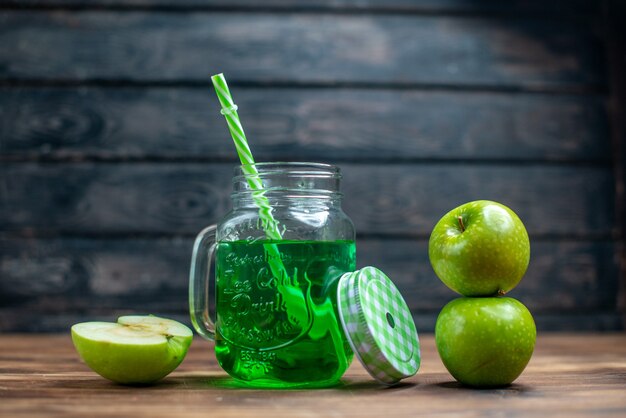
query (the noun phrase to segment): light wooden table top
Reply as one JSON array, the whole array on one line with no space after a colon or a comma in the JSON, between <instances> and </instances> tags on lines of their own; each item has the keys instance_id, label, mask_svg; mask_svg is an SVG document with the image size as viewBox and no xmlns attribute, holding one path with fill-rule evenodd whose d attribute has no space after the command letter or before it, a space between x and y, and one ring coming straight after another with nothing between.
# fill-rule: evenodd
<instances>
[{"instance_id":1,"label":"light wooden table top","mask_svg":"<svg viewBox=\"0 0 626 418\"><path fill-rule=\"evenodd\" d=\"M422 366L417 375L392 388L385 388L375 383L355 360L339 386L327 389L305 390L256 390L237 387L216 363L211 344L199 339L195 340L185 361L177 370L158 384L147 387L127 387L114 384L93 373L77 358L69 334L65 335L0 335L0 417L33 416L60 417L70 416L161 417L337 417L416 417L543 416L547 417L564 416L626 416L626 334L592 335L540 334L534 356L522 376L511 386L499 389L478 390L466 388L456 383L446 371L437 354L432 335L422 335Z\"/></svg>"}]
</instances>

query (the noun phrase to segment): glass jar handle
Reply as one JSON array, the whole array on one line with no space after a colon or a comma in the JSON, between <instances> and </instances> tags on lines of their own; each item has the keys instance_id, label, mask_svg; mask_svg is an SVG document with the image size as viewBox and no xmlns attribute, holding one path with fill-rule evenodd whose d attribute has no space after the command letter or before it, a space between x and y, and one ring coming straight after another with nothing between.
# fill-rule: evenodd
<instances>
[{"instance_id":1,"label":"glass jar handle","mask_svg":"<svg viewBox=\"0 0 626 418\"><path fill-rule=\"evenodd\" d=\"M213 256L216 245L216 225L211 225L200 232L196 238L193 248L189 280L189 307L192 324L199 335L208 340L215 341L215 323L211 318L209 313L210 287L210 280L211 260Z\"/></svg>"}]
</instances>

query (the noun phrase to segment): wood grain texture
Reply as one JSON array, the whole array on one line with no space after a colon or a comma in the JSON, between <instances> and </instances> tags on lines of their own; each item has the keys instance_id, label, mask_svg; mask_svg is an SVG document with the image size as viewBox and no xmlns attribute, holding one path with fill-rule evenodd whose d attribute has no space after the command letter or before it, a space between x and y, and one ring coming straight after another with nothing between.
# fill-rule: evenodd
<instances>
[{"instance_id":1,"label":"wood grain texture","mask_svg":"<svg viewBox=\"0 0 626 418\"><path fill-rule=\"evenodd\" d=\"M336 83L340 82L422 84L426 83L493 86L522 86L526 88L588 86L603 86L606 80L600 41L587 25L563 21L405 16L340 16L320 14L280 15L261 13L252 16L239 13L81 12L56 11L50 12L6 11L0 15L0 79L125 80L191 80L207 82L208 75L224 71L231 81Z\"/></svg>"},{"instance_id":2,"label":"wood grain texture","mask_svg":"<svg viewBox=\"0 0 626 418\"><path fill-rule=\"evenodd\" d=\"M620 269L619 278L620 276L619 305L624 318L626 322L626 58L624 54L626 50L626 27L622 24L623 16L626 16L626 3L619 1L610 1L607 10L608 37L607 42L607 49L610 74L611 95L609 100L611 111L611 130L614 170L616 181L616 207L617 223L621 236Z\"/></svg>"},{"instance_id":3,"label":"wood grain texture","mask_svg":"<svg viewBox=\"0 0 626 418\"><path fill-rule=\"evenodd\" d=\"M415 417L416 411L423 417L547 416L554 417L623 417L626 411L626 334L603 335L593 334L573 335L540 334L534 355L525 371L513 385L504 388L479 390L465 388L456 383L446 371L438 356L432 335L421 334L422 366L417 375L392 388L381 388L355 360L338 387L318 390L256 390L239 387L219 368L212 352L212 344L195 339L185 360L177 370L156 385L145 387L127 387L113 384L99 377L82 364L73 348L68 334L54 336L24 335L0 335L0 413L4 416L76 417L93 416L169 417L173 416L198 417L214 416L243 418L248 417L378 417L388 415L392 410L395 417Z\"/></svg>"},{"instance_id":4,"label":"wood grain texture","mask_svg":"<svg viewBox=\"0 0 626 418\"><path fill-rule=\"evenodd\" d=\"M325 11L357 11L382 12L386 11L420 13L504 13L508 14L521 13L557 13L561 16L570 13L582 13L598 15L604 2L600 1L591 2L584 0L553 0L549 2L534 0L512 0L504 3L499 1L489 0L475 0L471 1L463 0L265 0L261 5L255 0L97 0L2 0L0 6L41 7L77 7L84 8L115 7L160 7L177 9L184 8L214 8L219 9L223 8L245 10L269 9L273 10L300 11L318 10Z\"/></svg>"},{"instance_id":5,"label":"wood grain texture","mask_svg":"<svg viewBox=\"0 0 626 418\"><path fill-rule=\"evenodd\" d=\"M237 87L232 89L258 160L282 160L321 159L352 160L463 159L565 161L610 160L610 147L607 113L601 97L524 94L341 89L265 89ZM208 89L188 88L8 88L0 89L0 157L85 159L198 158L231 160L235 157L224 120ZM272 98L272 106L267 105L268 96Z\"/></svg>"},{"instance_id":6,"label":"wood grain texture","mask_svg":"<svg viewBox=\"0 0 626 418\"><path fill-rule=\"evenodd\" d=\"M373 264L388 272L408 298L419 330L432 330L440 307L455 296L434 277L426 255L427 236L442 213L466 201L483 198L501 201L519 213L531 233L534 256L527 276L513 293L533 310L540 330L613 330L625 328L620 314L617 271L620 260L626 273L624 229L619 227L624 168L608 132L618 126L614 98L615 76L608 83L606 59L615 59L615 40L605 31L607 1L384 0L230 0L0 0L0 332L66 330L70 324L88 319L112 319L127 312L163 313L187 322L187 274L192 236L207 224L217 221L230 208L229 187L234 155L226 127L216 108L208 76L219 71L227 73L258 160L314 160L339 163L344 171L345 207L359 230L359 265ZM4 410L3 361L0 357L0 416L32 415L37 410L64 416L69 409L84 417L105 404L102 398L93 404L30 403L30 398L63 396L53 388L80 388L83 383L65 379L55 385L30 378L34 391L21 390L19 402ZM219 394L202 412L238 415L234 403L257 415L277 409L282 400L303 416L313 404L287 397L266 402L256 396ZM532 403L553 393L522 390L490 393L488 397L521 399L544 415L572 415L578 398L567 397L565 407ZM178 392L176 409L155 409L177 415L202 411L185 401L201 399L199 393ZM601 409L594 395L581 411L625 415L610 399ZM107 405L119 405L116 416L137 415L132 403L119 403L106 391ZM344 408L337 397L326 405L339 415L365 415L360 409ZM496 415L504 410L461 402L466 411ZM422 413L428 396L418 406L398 403L400 412ZM356 401L378 416L391 410ZM435 407L434 414L445 415L454 402ZM182 383L199 390L201 379ZM147 393L135 393L142 402L151 403ZM369 388L359 383L348 392ZM440 384L435 390L457 390ZM86 397L103 392L99 386Z\"/></svg>"},{"instance_id":7,"label":"wood grain texture","mask_svg":"<svg viewBox=\"0 0 626 418\"><path fill-rule=\"evenodd\" d=\"M159 239L27 239L3 238L0 245L0 331L59 331L71 325L80 315L111 320L115 315L130 311L138 312L175 314L186 322L188 272L193 238ZM577 329L620 329L616 303L616 250L613 242L538 241L532 244L532 259L525 278L509 295L522 301L537 316L538 324L546 329L572 328ZM423 330L433 330L436 314L449 301L459 296L450 290L435 276L428 261L427 240L402 240L360 239L357 248L358 267L374 265L386 272L398 286ZM35 322L29 311L44 318ZM565 317L559 320L554 319L556 314Z\"/></svg>"},{"instance_id":8,"label":"wood grain texture","mask_svg":"<svg viewBox=\"0 0 626 418\"><path fill-rule=\"evenodd\" d=\"M502 202L518 213L532 235L610 235L613 227L613 182L610 170L604 167L524 165L519 166L455 164L393 165L342 164L344 200L343 208L351 216L359 233L429 235L436 222L443 214L462 203L478 199L487 199ZM218 221L230 208L230 183L232 168L230 164L10 164L0 167L0 228L11 231L115 233L149 232L154 233L195 234L205 226Z\"/></svg>"}]
</instances>

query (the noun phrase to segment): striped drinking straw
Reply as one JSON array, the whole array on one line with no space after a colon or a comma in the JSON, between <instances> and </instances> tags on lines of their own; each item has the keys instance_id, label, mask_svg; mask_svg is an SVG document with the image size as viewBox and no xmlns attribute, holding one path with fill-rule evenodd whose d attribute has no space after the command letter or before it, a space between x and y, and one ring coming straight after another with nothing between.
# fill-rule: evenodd
<instances>
[{"instance_id":1,"label":"striped drinking straw","mask_svg":"<svg viewBox=\"0 0 626 418\"><path fill-rule=\"evenodd\" d=\"M347 368L348 362L343 350L343 341L339 327L339 322L335 316L330 299L318 307L311 298L310 292L304 292L297 284L297 275L290 277L284 265L276 243L266 243L264 248L268 256L268 264L273 275L277 280L277 289L282 295L288 319L300 327L309 322L309 309L315 311L315 317L319 318L321 324L332 324L326 326L318 327L319 331L310 335L313 339L320 338L329 332L333 340L336 355L343 367ZM237 113L237 107L233 101L223 74L218 74L211 77L222 108L221 112L225 117L245 174L249 186L252 191L253 200L259 209L259 213L267 238L271 240L281 240L282 238L278 225L272 214L272 209L267 198L264 194L264 187L259 175L251 152ZM305 273L303 278L312 286Z\"/></svg>"},{"instance_id":2,"label":"striped drinking straw","mask_svg":"<svg viewBox=\"0 0 626 418\"><path fill-rule=\"evenodd\" d=\"M277 223L272 214L272 209L267 198L264 194L264 187L259 175L251 152L237 113L237 107L233 101L224 76L220 73L211 77L213 84L222 107L221 113L225 116L229 129L237 150L247 182L252 192L253 201L259 209L259 215L267 238L271 240L283 240ZM263 245L268 255L268 263L274 276L282 281L288 280L289 276L282 262L278 248L275 244L267 244Z\"/></svg>"},{"instance_id":3,"label":"striped drinking straw","mask_svg":"<svg viewBox=\"0 0 626 418\"><path fill-rule=\"evenodd\" d=\"M238 106L234 103L224 76L220 73L211 77L216 92L219 100L222 107L221 112L225 117L240 160L245 177L252 192L253 200L259 208L259 215L263 224L267 238L277 240L283 239L278 226L278 224L272 214L272 209L267 198L265 197L262 182L260 178L250 149L237 113Z\"/></svg>"}]
</instances>

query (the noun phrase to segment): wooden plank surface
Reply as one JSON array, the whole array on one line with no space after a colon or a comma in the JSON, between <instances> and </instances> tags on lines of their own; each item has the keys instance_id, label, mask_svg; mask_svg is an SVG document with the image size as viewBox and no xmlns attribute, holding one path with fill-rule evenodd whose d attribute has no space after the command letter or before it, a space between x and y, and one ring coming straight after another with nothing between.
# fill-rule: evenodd
<instances>
[{"instance_id":1,"label":"wooden plank surface","mask_svg":"<svg viewBox=\"0 0 626 418\"><path fill-rule=\"evenodd\" d=\"M568 161L610 160L610 145L606 110L601 97L529 94L343 89L286 89L237 87L233 90L257 160L297 160L301 159L368 160L450 159ZM61 88L0 88L0 158L130 159L153 158L165 159L198 158L233 160L234 154L225 123L208 88Z\"/></svg>"},{"instance_id":2,"label":"wooden plank surface","mask_svg":"<svg viewBox=\"0 0 626 418\"><path fill-rule=\"evenodd\" d=\"M610 72L611 86L610 104L611 110L611 130L614 170L616 181L616 220L621 236L620 271L619 305L625 322L626 320L626 60L624 54L626 50L626 28L623 24L622 16L626 16L626 3L618 0L611 0L607 9L608 23L607 52Z\"/></svg>"},{"instance_id":3,"label":"wooden plank surface","mask_svg":"<svg viewBox=\"0 0 626 418\"><path fill-rule=\"evenodd\" d=\"M581 235L608 236L613 229L613 182L609 167L582 166L435 164L396 164L390 165L342 164L345 197L343 207L353 220L359 233L392 234L428 236L438 219L449 210L465 202L477 199L489 199L504 203L518 213L532 235L577 236ZM193 234L224 216L230 207L231 164L18 164L10 163L0 166L0 228L11 231L135 233L139 232Z\"/></svg>"},{"instance_id":4,"label":"wooden plank surface","mask_svg":"<svg viewBox=\"0 0 626 418\"><path fill-rule=\"evenodd\" d=\"M41 7L77 7L84 8L115 7L162 7L175 9L188 8L222 8L248 10L269 9L273 10L302 11L316 10L331 11L369 11L382 12L386 11L420 13L521 13L557 13L561 15L571 13L577 13L600 14L602 1L591 2L584 0L553 0L549 2L534 0L512 0L505 3L492 0L475 0L471 1L463 0L265 0L261 6L257 0L91 0L2 0L0 6Z\"/></svg>"},{"instance_id":5,"label":"wooden plank surface","mask_svg":"<svg viewBox=\"0 0 626 418\"><path fill-rule=\"evenodd\" d=\"M0 247L0 307L0 331L57 331L66 329L80 317L111 320L118 314L126 312L161 313L174 314L187 323L187 279L193 238L157 239L76 239L1 239ZM541 329L616 329L620 328L616 306L616 249L612 242L539 241L532 244L532 258L526 277L509 295L522 301L533 312ZM434 275L427 256L427 240L359 239L357 254L358 267L374 265L386 272L400 289L416 318L421 330L433 330L435 316L446 303L457 296ZM555 314L563 316L560 323Z\"/></svg>"},{"instance_id":6,"label":"wooden plank surface","mask_svg":"<svg viewBox=\"0 0 626 418\"><path fill-rule=\"evenodd\" d=\"M345 207L359 230L359 265L374 264L389 272L408 297L420 330L432 329L438 310L454 295L434 277L426 256L426 238L439 216L462 202L483 197L504 202L520 213L531 233L534 257L527 276L514 294L532 309L540 329L611 330L624 328L616 302L618 253L624 245L615 221L619 216L620 170L608 165L613 158L607 114L606 35L600 14L606 12L606 1L380 0L225 1L221 0L0 0L0 330L62 330L85 317L110 320L127 311L165 312L186 321L186 275L192 235L219 218L230 208L229 184L234 157L226 128L212 101L208 73L227 72L258 160L317 160L340 163L345 173Z\"/></svg>"},{"instance_id":7,"label":"wooden plank surface","mask_svg":"<svg viewBox=\"0 0 626 418\"><path fill-rule=\"evenodd\" d=\"M86 308L95 301L103 308L123 308L130 298L138 304L127 308L141 309L143 302L149 307L159 303L167 310L186 308L188 271L193 238L163 239L119 239L105 240L77 239L4 239L0 241L2 256L0 267L0 302L9 303L13 300L39 300L58 296L69 301L76 297L76 307ZM521 299L534 311L561 311L615 307L615 248L612 242L581 242L539 241L532 244L532 261L525 277L511 295ZM428 259L427 240L400 240L362 239L358 241L357 256L358 268L373 264L387 273L399 287L413 310L437 310L456 295L435 276Z\"/></svg>"},{"instance_id":8,"label":"wooden plank surface","mask_svg":"<svg viewBox=\"0 0 626 418\"><path fill-rule=\"evenodd\" d=\"M443 17L388 15L365 16L313 14L284 14L258 13L253 16L237 13L88 12L52 11L48 12L4 11L0 15L0 79L175 81L180 80L207 82L207 74L225 72L232 81L312 83L419 84L423 83L538 88L589 86L602 89L606 81L600 40L586 24L563 21Z\"/></svg>"},{"instance_id":9,"label":"wooden plank surface","mask_svg":"<svg viewBox=\"0 0 626 418\"><path fill-rule=\"evenodd\" d=\"M238 387L217 365L210 344L200 340L195 340L186 359L178 369L157 385L145 387L126 387L113 384L94 374L80 361L72 346L69 334L53 336L29 335L0 335L0 414L7 417L28 416L54 417L95 416L169 417L173 416L198 417L214 416L225 417L379 417L393 413L393 417L432 417L536 416L565 417L623 417L626 413L626 334L600 335L539 334L535 352L526 370L513 385L498 389L474 390L458 385L446 371L437 354L432 335L421 334L422 364L419 373L395 388L384 388L375 383L355 361L337 387L317 390L256 390Z\"/></svg>"}]
</instances>

